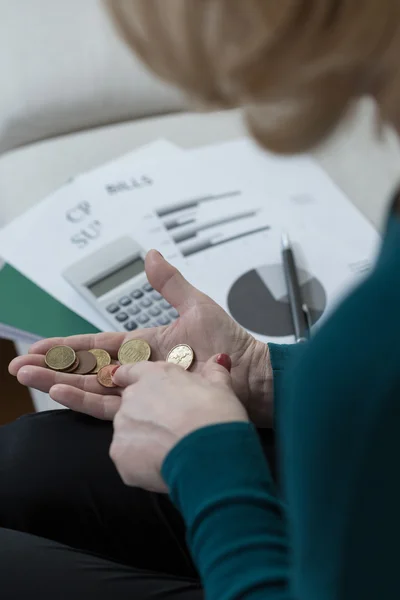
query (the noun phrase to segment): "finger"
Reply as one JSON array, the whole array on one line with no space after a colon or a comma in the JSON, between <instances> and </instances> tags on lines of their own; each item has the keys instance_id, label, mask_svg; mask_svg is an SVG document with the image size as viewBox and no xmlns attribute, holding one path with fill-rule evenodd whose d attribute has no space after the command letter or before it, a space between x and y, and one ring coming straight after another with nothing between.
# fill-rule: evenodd
<instances>
[{"instance_id":1,"label":"finger","mask_svg":"<svg viewBox=\"0 0 400 600\"><path fill-rule=\"evenodd\" d=\"M202 375L209 381L216 384L221 384L227 386L231 388L232 386L230 371L231 365L231 360L229 356L225 354L220 354L210 358L206 363L203 368Z\"/></svg>"},{"instance_id":2,"label":"finger","mask_svg":"<svg viewBox=\"0 0 400 600\"><path fill-rule=\"evenodd\" d=\"M213 302L211 299L189 283L178 270L165 260L159 252L155 250L151 250L146 257L146 272L148 279L151 284L170 304L176 308L181 316L188 308L201 301Z\"/></svg>"},{"instance_id":3,"label":"finger","mask_svg":"<svg viewBox=\"0 0 400 600\"><path fill-rule=\"evenodd\" d=\"M152 363L143 361L135 364L124 365L115 370L112 376L113 382L119 387L125 388L135 383L143 376L150 373L154 372L156 368L157 363Z\"/></svg>"},{"instance_id":4,"label":"finger","mask_svg":"<svg viewBox=\"0 0 400 600\"><path fill-rule=\"evenodd\" d=\"M100 394L109 394L113 395L119 394L119 390L107 389L100 385L95 375L81 375L71 374L53 371L49 369L30 365L21 367L17 375L18 381L23 385L37 389L44 392L48 392L53 385L60 384L65 384L89 392Z\"/></svg>"},{"instance_id":5,"label":"finger","mask_svg":"<svg viewBox=\"0 0 400 600\"><path fill-rule=\"evenodd\" d=\"M80 412L102 420L112 420L119 409L121 402L121 397L109 394L101 396L95 393L89 392L67 385L58 384L52 387L49 392L51 398L60 404L77 412Z\"/></svg>"},{"instance_id":6,"label":"finger","mask_svg":"<svg viewBox=\"0 0 400 600\"><path fill-rule=\"evenodd\" d=\"M126 337L126 334L122 333L99 333L97 334L91 334L77 335L63 338L61 337L41 340L32 345L28 352L31 354L46 354L53 346L62 345L66 345L71 347L75 350L87 350L96 348L100 348L105 350L114 356Z\"/></svg>"},{"instance_id":7,"label":"finger","mask_svg":"<svg viewBox=\"0 0 400 600\"><path fill-rule=\"evenodd\" d=\"M40 367L45 367L45 360L44 355L40 354L30 354L17 357L10 362L8 369L11 375L16 376L19 370L23 367L27 365L35 366Z\"/></svg>"}]
</instances>

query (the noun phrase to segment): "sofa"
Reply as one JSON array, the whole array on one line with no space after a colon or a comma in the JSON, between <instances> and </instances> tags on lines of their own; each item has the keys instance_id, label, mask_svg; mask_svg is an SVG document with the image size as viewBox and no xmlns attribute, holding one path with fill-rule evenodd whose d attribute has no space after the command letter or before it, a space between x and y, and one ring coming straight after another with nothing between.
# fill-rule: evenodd
<instances>
[{"instance_id":1,"label":"sofa","mask_svg":"<svg viewBox=\"0 0 400 600\"><path fill-rule=\"evenodd\" d=\"M191 112L183 95L155 78L142 66L118 37L100 0L56 0L20 0L16 2L0 0L0 71L2 75L2 90L0 94L0 226L5 225L73 176L155 139L165 138L185 148L238 138L246 133L239 110L196 114ZM400 165L400 149L398 137L390 128L378 127L374 103L367 99L360 102L331 138L322 146L313 151L314 156L354 203L378 229L382 227L385 211L392 193L399 181ZM34 400L38 411L54 406L46 395L34 392ZM25 352L25 347L19 346L18 351Z\"/></svg>"}]
</instances>

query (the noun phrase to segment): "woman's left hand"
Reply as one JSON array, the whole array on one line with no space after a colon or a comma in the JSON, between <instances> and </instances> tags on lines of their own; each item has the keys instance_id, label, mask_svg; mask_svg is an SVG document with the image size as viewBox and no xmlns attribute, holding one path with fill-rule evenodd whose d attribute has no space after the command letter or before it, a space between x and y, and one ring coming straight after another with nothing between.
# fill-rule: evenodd
<instances>
[{"instance_id":1,"label":"woman's left hand","mask_svg":"<svg viewBox=\"0 0 400 600\"><path fill-rule=\"evenodd\" d=\"M157 492L166 492L167 488L161 476L162 463L172 448L183 438L197 429L209 425L227 422L249 421L246 411L232 390L230 373L212 357L205 365L201 374L186 372L179 366L162 362L155 363L145 362L120 367L113 376L114 383L124 388L121 406L114 419L114 435L110 451L110 455L125 484Z\"/></svg>"}]
</instances>

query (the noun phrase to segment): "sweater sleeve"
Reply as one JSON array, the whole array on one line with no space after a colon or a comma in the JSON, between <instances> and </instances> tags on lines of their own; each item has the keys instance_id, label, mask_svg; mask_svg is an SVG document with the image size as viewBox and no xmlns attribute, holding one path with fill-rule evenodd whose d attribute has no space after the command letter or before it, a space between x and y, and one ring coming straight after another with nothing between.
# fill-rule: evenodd
<instances>
[{"instance_id":1,"label":"sweater sleeve","mask_svg":"<svg viewBox=\"0 0 400 600\"><path fill-rule=\"evenodd\" d=\"M182 440L167 457L163 466L163 476L169 487L172 500L180 511L186 523L188 543L202 579L207 600L283 600L288 598L288 549L282 507L276 495L272 478L254 427L247 423L229 423L206 427L196 431Z\"/></svg>"},{"instance_id":2,"label":"sweater sleeve","mask_svg":"<svg viewBox=\"0 0 400 600\"><path fill-rule=\"evenodd\" d=\"M281 419L282 398L286 397L291 386L292 380L293 365L299 361L308 344L279 344L269 343L268 345L273 375L274 405L275 423Z\"/></svg>"}]
</instances>

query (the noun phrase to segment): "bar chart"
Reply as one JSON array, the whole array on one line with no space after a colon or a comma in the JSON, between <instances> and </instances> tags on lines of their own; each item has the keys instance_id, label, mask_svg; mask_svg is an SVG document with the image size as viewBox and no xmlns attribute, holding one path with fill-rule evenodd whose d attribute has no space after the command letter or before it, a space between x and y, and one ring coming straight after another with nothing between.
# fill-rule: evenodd
<instances>
[{"instance_id":1,"label":"bar chart","mask_svg":"<svg viewBox=\"0 0 400 600\"><path fill-rule=\"evenodd\" d=\"M214 247L247 237L257 233L268 231L270 226L263 217L263 211L261 207L246 207L246 202L240 190L233 190L222 193L205 195L197 198L184 200L156 210L156 214L170 238L179 250L182 256L186 258Z\"/></svg>"},{"instance_id":2,"label":"bar chart","mask_svg":"<svg viewBox=\"0 0 400 600\"><path fill-rule=\"evenodd\" d=\"M167 217L173 214L178 213L185 210L199 207L202 203L213 202L229 198L233 198L241 196L242 192L239 190L234 190L219 194L202 196L198 198L189 199L157 209L157 214L160 218Z\"/></svg>"}]
</instances>

